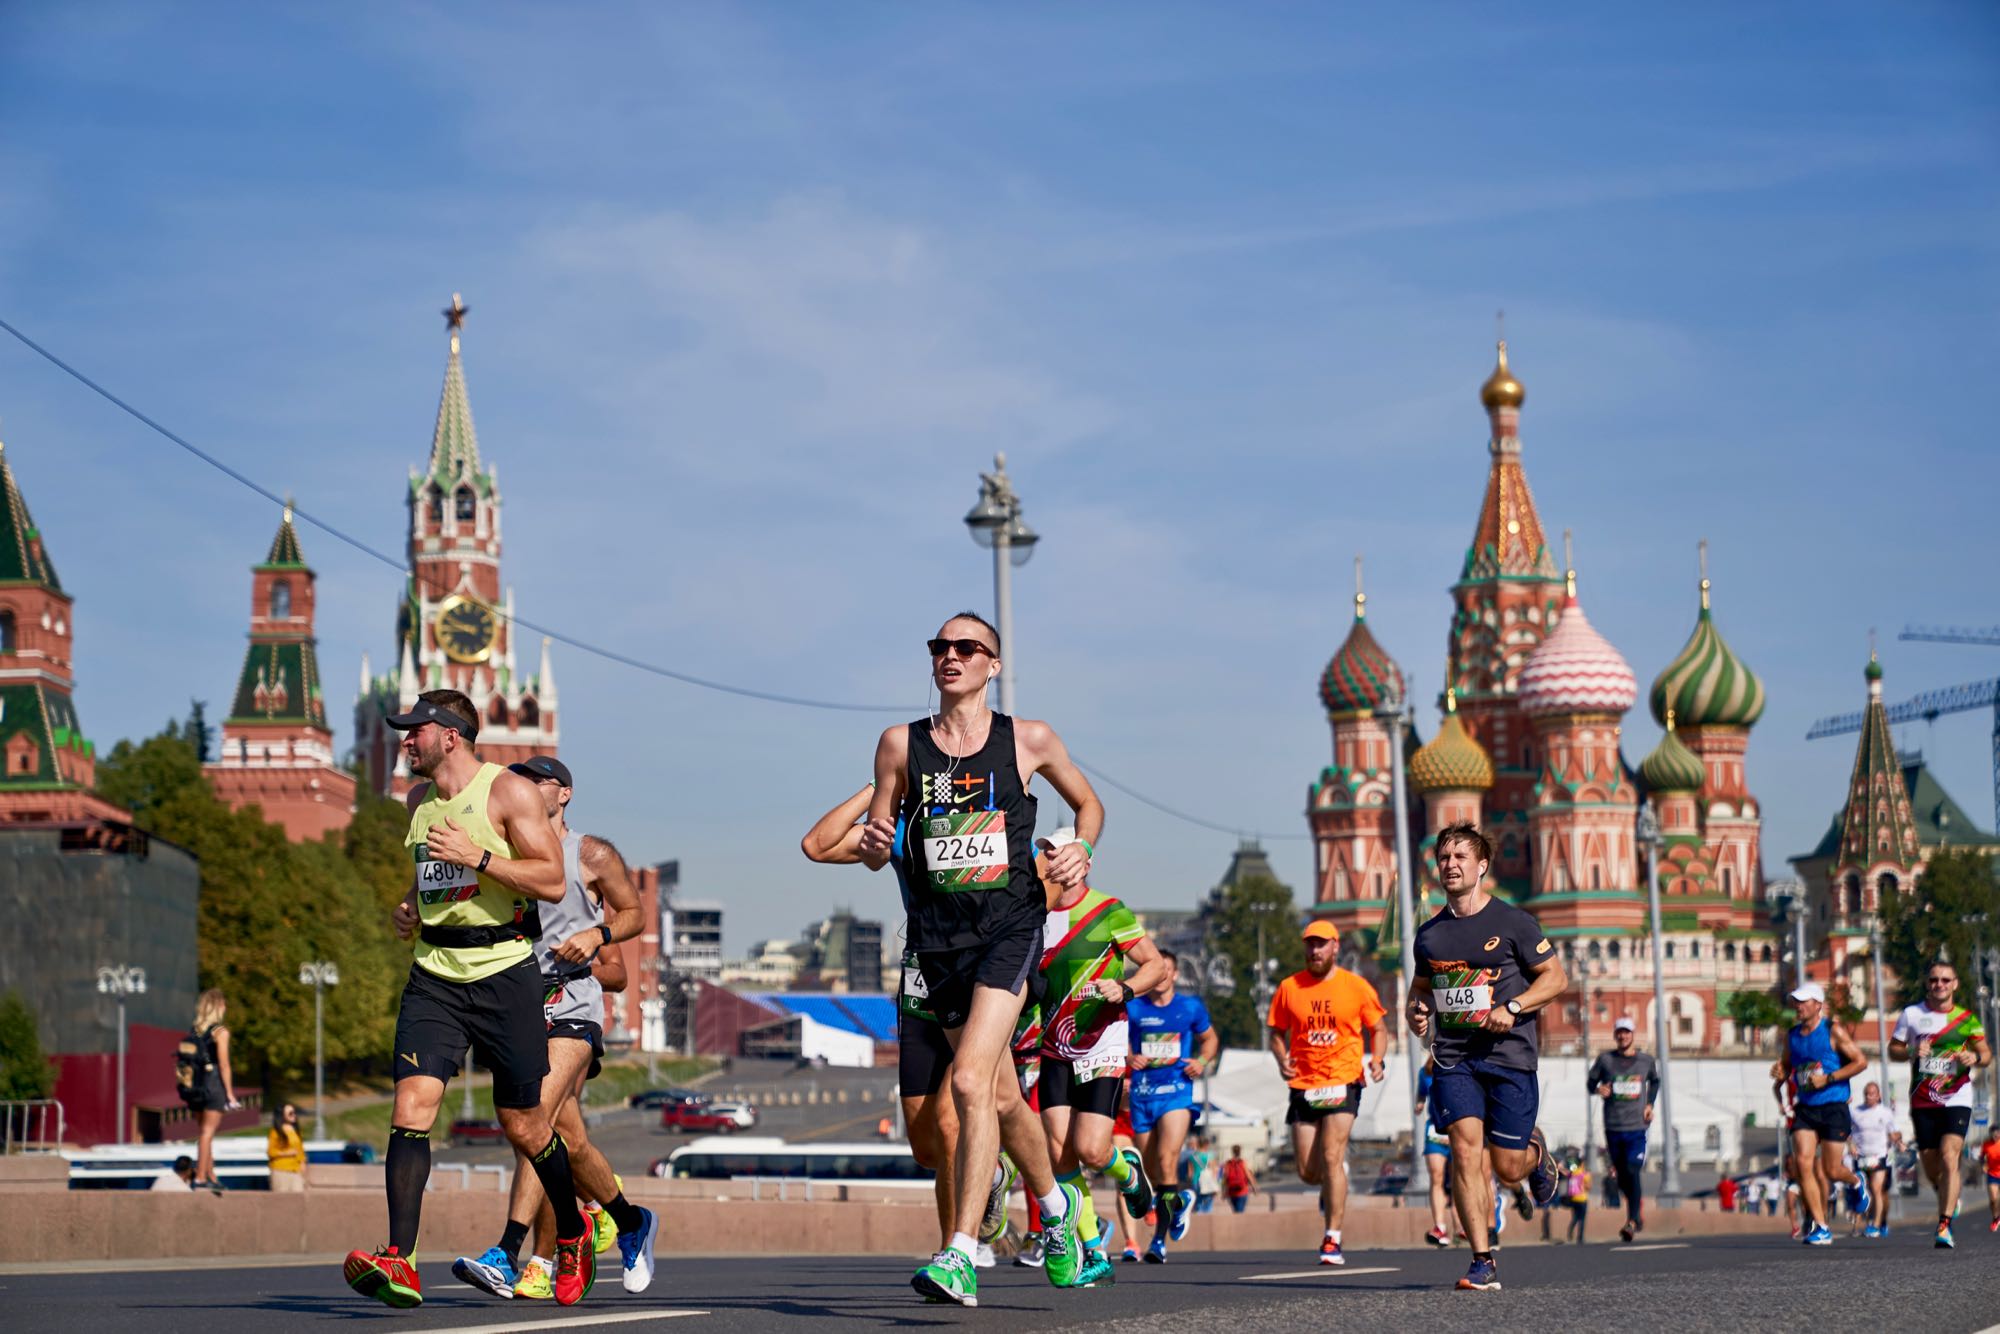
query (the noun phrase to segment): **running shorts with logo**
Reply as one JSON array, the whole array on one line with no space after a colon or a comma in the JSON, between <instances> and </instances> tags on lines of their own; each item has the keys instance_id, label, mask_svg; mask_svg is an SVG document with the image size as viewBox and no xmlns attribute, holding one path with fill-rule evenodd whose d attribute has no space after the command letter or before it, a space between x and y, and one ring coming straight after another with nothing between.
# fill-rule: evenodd
<instances>
[{"instance_id":1,"label":"running shorts with logo","mask_svg":"<svg viewBox=\"0 0 2000 1334\"><path fill-rule=\"evenodd\" d=\"M1432 1116L1446 1128L1462 1119L1477 1119L1484 1123L1487 1145L1508 1148L1524 1148L1528 1143L1539 1114L1539 1091L1535 1073L1470 1058L1453 1067L1437 1066L1432 1087Z\"/></svg>"},{"instance_id":2,"label":"running shorts with logo","mask_svg":"<svg viewBox=\"0 0 2000 1334\"><path fill-rule=\"evenodd\" d=\"M1634 1131L1606 1131L1606 1153L1613 1163L1627 1171L1635 1173L1644 1167L1646 1155L1648 1132L1642 1129Z\"/></svg>"},{"instance_id":3,"label":"running shorts with logo","mask_svg":"<svg viewBox=\"0 0 2000 1334\"><path fill-rule=\"evenodd\" d=\"M1037 1087L1041 1108L1069 1107L1073 1113L1091 1113L1113 1120L1116 1116L1122 1084L1121 1071L1100 1072L1095 1070L1078 1071L1070 1062L1050 1056L1045 1051L1041 1060L1041 1071Z\"/></svg>"},{"instance_id":4,"label":"running shorts with logo","mask_svg":"<svg viewBox=\"0 0 2000 1334\"><path fill-rule=\"evenodd\" d=\"M952 1050L944 1029L929 1005L922 976L914 954L906 952L903 958L902 984L899 990L897 1022L898 1042L898 1070L901 1096L908 1098L930 1097L942 1087L952 1060Z\"/></svg>"},{"instance_id":5,"label":"running shorts with logo","mask_svg":"<svg viewBox=\"0 0 2000 1334\"><path fill-rule=\"evenodd\" d=\"M1330 1115L1358 1115L1365 1082L1355 1081L1344 1085L1320 1085L1310 1089L1290 1088L1286 1124L1317 1124Z\"/></svg>"},{"instance_id":6,"label":"running shorts with logo","mask_svg":"<svg viewBox=\"0 0 2000 1334\"><path fill-rule=\"evenodd\" d=\"M396 1028L394 1061L398 1078L425 1075L447 1081L461 1072L468 1047L481 1068L493 1074L495 1107L528 1108L540 1105L540 1081L548 1073L547 1030L543 1013L541 976L531 954L500 972L468 982L451 982L413 964L404 990Z\"/></svg>"},{"instance_id":7,"label":"running shorts with logo","mask_svg":"<svg viewBox=\"0 0 2000 1334\"><path fill-rule=\"evenodd\" d=\"M1916 1147L1920 1150L1938 1150L1946 1136L1956 1136L1964 1140L1969 1130L1973 1108L1966 1106L1947 1106L1943 1107L1912 1107L1911 1114Z\"/></svg>"},{"instance_id":8,"label":"running shorts with logo","mask_svg":"<svg viewBox=\"0 0 2000 1334\"><path fill-rule=\"evenodd\" d=\"M1795 1130L1812 1132L1823 1142L1844 1143L1851 1137L1852 1127L1850 1108L1847 1102L1808 1104L1802 1102L1796 1107L1793 1120Z\"/></svg>"},{"instance_id":9,"label":"running shorts with logo","mask_svg":"<svg viewBox=\"0 0 2000 1334\"><path fill-rule=\"evenodd\" d=\"M1129 1092L1128 1099L1130 1128L1134 1134L1150 1133L1166 1115L1178 1111L1189 1112L1191 1127L1197 1115L1193 1087L1187 1086L1160 1093L1143 1093L1135 1087Z\"/></svg>"},{"instance_id":10,"label":"running shorts with logo","mask_svg":"<svg viewBox=\"0 0 2000 1334\"><path fill-rule=\"evenodd\" d=\"M601 984L588 973L559 978L542 975L544 1017L548 1039L568 1039L587 1042L591 1049L591 1063L586 1078L594 1078L601 1070L601 1059L605 1051L602 1037L603 993Z\"/></svg>"},{"instance_id":11,"label":"running shorts with logo","mask_svg":"<svg viewBox=\"0 0 2000 1334\"><path fill-rule=\"evenodd\" d=\"M1149 1063L1143 1068L1133 1069L1130 1081L1131 1124L1138 1133L1149 1132L1167 1113L1185 1110L1196 1118L1195 1089L1183 1063L1196 1054L1198 1038L1213 1029L1207 1006L1197 997L1177 994L1165 1006L1140 997L1127 1005L1127 1016L1134 1052Z\"/></svg>"}]
</instances>

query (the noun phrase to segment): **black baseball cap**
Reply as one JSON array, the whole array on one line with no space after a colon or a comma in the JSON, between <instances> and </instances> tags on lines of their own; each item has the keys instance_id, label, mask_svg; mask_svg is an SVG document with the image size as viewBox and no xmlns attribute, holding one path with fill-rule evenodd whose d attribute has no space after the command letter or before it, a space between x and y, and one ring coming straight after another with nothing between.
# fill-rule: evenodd
<instances>
[{"instance_id":1,"label":"black baseball cap","mask_svg":"<svg viewBox=\"0 0 2000 1334\"><path fill-rule=\"evenodd\" d=\"M399 730L414 730L428 723L435 723L458 733L469 741L476 740L476 725L430 701L419 699L408 712L387 716L386 721L391 728Z\"/></svg>"},{"instance_id":2,"label":"black baseball cap","mask_svg":"<svg viewBox=\"0 0 2000 1334\"><path fill-rule=\"evenodd\" d=\"M553 779L565 787L574 787L571 772L561 761L552 756L539 755L509 766L509 771L534 780Z\"/></svg>"}]
</instances>

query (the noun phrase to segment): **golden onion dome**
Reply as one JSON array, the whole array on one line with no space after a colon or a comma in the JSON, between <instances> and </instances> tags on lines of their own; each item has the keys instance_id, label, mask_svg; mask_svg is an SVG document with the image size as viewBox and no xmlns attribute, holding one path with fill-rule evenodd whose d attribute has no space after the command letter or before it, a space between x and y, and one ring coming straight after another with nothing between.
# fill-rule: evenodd
<instances>
[{"instance_id":1,"label":"golden onion dome","mask_svg":"<svg viewBox=\"0 0 2000 1334\"><path fill-rule=\"evenodd\" d=\"M1500 339L1497 348L1497 366L1481 387L1481 401L1488 410L1500 407L1520 408L1525 399L1525 389L1509 369L1506 340Z\"/></svg>"},{"instance_id":2,"label":"golden onion dome","mask_svg":"<svg viewBox=\"0 0 2000 1334\"><path fill-rule=\"evenodd\" d=\"M1481 745L1465 730L1455 705L1455 691L1447 691L1447 712L1437 735L1417 751L1408 764L1411 786L1420 793L1450 790L1486 791L1494 785L1495 773L1491 758Z\"/></svg>"}]
</instances>

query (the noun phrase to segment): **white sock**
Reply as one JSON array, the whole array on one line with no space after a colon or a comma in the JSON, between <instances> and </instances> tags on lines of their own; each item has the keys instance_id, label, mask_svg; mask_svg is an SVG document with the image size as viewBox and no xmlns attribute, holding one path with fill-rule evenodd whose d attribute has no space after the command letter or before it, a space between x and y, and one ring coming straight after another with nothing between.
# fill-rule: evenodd
<instances>
[{"instance_id":1,"label":"white sock","mask_svg":"<svg viewBox=\"0 0 2000 1334\"><path fill-rule=\"evenodd\" d=\"M1340 1231L1332 1229L1327 1229L1324 1234L1326 1238L1335 1241L1337 1245L1340 1240Z\"/></svg>"},{"instance_id":2,"label":"white sock","mask_svg":"<svg viewBox=\"0 0 2000 1334\"><path fill-rule=\"evenodd\" d=\"M1066 1216L1067 1204L1059 1186L1050 1193L1036 1198L1045 1221L1059 1222Z\"/></svg>"},{"instance_id":3,"label":"white sock","mask_svg":"<svg viewBox=\"0 0 2000 1334\"><path fill-rule=\"evenodd\" d=\"M964 1232L955 1232L952 1237L948 1248L962 1253L968 1261L975 1259L977 1243L974 1238Z\"/></svg>"}]
</instances>

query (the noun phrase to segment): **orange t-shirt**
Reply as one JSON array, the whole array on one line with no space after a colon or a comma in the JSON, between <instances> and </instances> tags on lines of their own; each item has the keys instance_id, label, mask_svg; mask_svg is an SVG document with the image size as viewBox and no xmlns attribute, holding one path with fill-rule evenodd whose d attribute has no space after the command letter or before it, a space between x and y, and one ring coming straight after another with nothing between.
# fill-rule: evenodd
<instances>
[{"instance_id":1,"label":"orange t-shirt","mask_svg":"<svg viewBox=\"0 0 2000 1334\"><path fill-rule=\"evenodd\" d=\"M1362 1029L1378 1027L1385 1011L1373 986L1356 973L1337 967L1318 980L1307 970L1284 979L1273 998L1268 1022L1271 1028L1290 1031L1290 1052L1296 1075L1289 1084L1298 1089L1353 1083L1362 1078Z\"/></svg>"},{"instance_id":2,"label":"orange t-shirt","mask_svg":"<svg viewBox=\"0 0 2000 1334\"><path fill-rule=\"evenodd\" d=\"M1985 1169L1988 1176L2000 1180L2000 1141L1988 1141L1982 1147Z\"/></svg>"}]
</instances>

